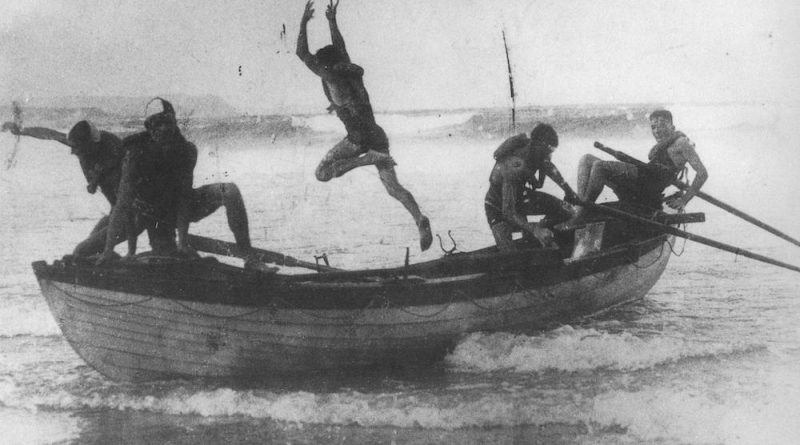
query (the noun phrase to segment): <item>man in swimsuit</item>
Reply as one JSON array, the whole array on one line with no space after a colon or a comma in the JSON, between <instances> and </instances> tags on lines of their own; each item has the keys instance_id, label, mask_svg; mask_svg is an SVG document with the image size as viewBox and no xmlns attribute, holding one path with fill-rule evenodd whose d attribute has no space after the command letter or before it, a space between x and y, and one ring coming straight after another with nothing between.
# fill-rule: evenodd
<instances>
[{"instance_id":1,"label":"man in swimsuit","mask_svg":"<svg viewBox=\"0 0 800 445\"><path fill-rule=\"evenodd\" d=\"M12 134L31 137L44 140L52 140L70 147L72 154L76 155L87 182L87 191L93 195L99 188L112 207L116 201L116 193L120 178L122 162L124 155L121 138L109 132L98 130L90 121L82 120L74 125L67 134L52 129L41 127L28 127L22 128L14 122L7 122L3 124L3 131L9 130ZM79 256L88 256L102 252L106 238L104 229L108 225L109 217L104 215L97 223L87 239L78 244L74 250L73 254Z\"/></svg>"},{"instance_id":2,"label":"man in swimsuit","mask_svg":"<svg viewBox=\"0 0 800 445\"><path fill-rule=\"evenodd\" d=\"M497 246L502 251L513 250L512 233L519 230L532 236L544 246L556 246L550 228L554 225L567 220L572 216L571 210L567 204L551 195L539 191L548 176L565 191L565 202L577 202L576 194L566 182L551 160L552 153L558 145L558 136L552 126L540 123L535 126L529 137L523 133L505 140L493 154L496 162L490 175L490 187L485 198L485 212ZM537 223L527 222L527 215L546 215Z\"/></svg>"},{"instance_id":3,"label":"man in swimsuit","mask_svg":"<svg viewBox=\"0 0 800 445\"><path fill-rule=\"evenodd\" d=\"M578 171L578 194L583 202L594 203L605 186L610 186L621 202L631 203L648 210L660 210L664 199L663 190L677 180L688 164L695 171L695 177L687 190L680 192L666 200L666 204L672 209L683 211L688 202L697 194L709 175L695 149L695 144L683 133L675 129L672 113L664 109L653 111L650 116L651 131L657 143L653 146L648 155L649 162L645 166L639 167L629 163L616 161L604 161L590 154L585 155L581 158ZM572 227L582 224L586 217L586 209L579 206L576 216L567 223L566 227Z\"/></svg>"},{"instance_id":4,"label":"man in swimsuit","mask_svg":"<svg viewBox=\"0 0 800 445\"><path fill-rule=\"evenodd\" d=\"M420 246L423 251L430 247L432 240L429 218L422 214L412 194L399 184L394 167L395 163L389 153L389 142L383 130L375 121L374 114L363 81L363 68L351 62L336 20L338 1L329 4L326 11L333 45L325 46L312 55L309 51L307 37L307 24L314 12L312 0L307 2L301 21L296 53L311 71L321 78L323 90L330 103L328 110L335 112L346 128L347 136L329 151L320 163L315 172L318 180L325 181L338 177L357 167L368 165L376 165L381 180L389 195L400 201L413 217L420 233Z\"/></svg>"},{"instance_id":5,"label":"man in swimsuit","mask_svg":"<svg viewBox=\"0 0 800 445\"><path fill-rule=\"evenodd\" d=\"M246 251L251 249L248 221L243 199L237 186L232 183L219 183L193 188L193 173L197 158L197 147L183 137L178 127L173 106L161 98L163 111L150 116L145 121L146 131L126 137L121 144L126 151L122 168L116 203L112 212L106 236L105 248L99 262L104 262L114 257L113 248L124 233L129 232L129 257L135 253L135 234L131 235L130 228L142 226L147 229L154 254L167 255L196 256L196 252L188 245L188 229L190 222L196 222L211 214L221 206L225 206L229 225L238 246ZM245 260L245 267L272 272L278 269L263 265L252 252Z\"/></svg>"}]
</instances>

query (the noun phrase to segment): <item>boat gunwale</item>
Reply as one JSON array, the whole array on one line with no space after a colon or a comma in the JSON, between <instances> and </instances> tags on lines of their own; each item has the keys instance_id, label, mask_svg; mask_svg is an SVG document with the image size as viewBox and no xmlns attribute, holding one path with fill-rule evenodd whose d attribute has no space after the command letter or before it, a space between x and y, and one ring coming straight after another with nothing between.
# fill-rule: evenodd
<instances>
[{"instance_id":1,"label":"boat gunwale","mask_svg":"<svg viewBox=\"0 0 800 445\"><path fill-rule=\"evenodd\" d=\"M560 260L536 264L525 262L527 252L498 253L490 254L486 258L498 256L510 258L521 257L523 267L507 270L484 270L476 275L465 269L458 275L451 275L452 280L424 279L417 277L402 278L407 271L404 267L358 271L358 274L335 272L306 275L292 275L264 276L216 261L213 265L226 278L205 277L201 270L178 280L155 265L130 265L125 267L128 271L120 273L118 265L96 267L54 262L53 266L37 260L33 265L37 278L99 289L174 300L249 307L292 308L314 310L361 309L379 297L392 306L428 306L469 299L489 298L521 288L532 289L578 279L616 267L635 263L641 255L662 247L669 237L663 233L643 239L622 244L578 260L568 261ZM375 270L385 273L392 278L369 281L366 277L375 277ZM453 259L446 256L428 263L446 262ZM341 281L343 279L360 277L363 281ZM537 266L537 273L531 273L530 266Z\"/></svg>"}]
</instances>

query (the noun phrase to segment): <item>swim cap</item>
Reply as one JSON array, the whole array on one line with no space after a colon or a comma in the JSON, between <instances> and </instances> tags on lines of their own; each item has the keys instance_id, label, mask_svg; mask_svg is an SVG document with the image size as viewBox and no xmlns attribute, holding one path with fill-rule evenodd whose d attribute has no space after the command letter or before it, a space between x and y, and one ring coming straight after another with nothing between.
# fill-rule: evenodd
<instances>
[{"instance_id":1,"label":"swim cap","mask_svg":"<svg viewBox=\"0 0 800 445\"><path fill-rule=\"evenodd\" d=\"M100 142L101 135L99 130L90 122L87 120L82 120L75 124L70 130L67 136L68 141L74 145L91 142Z\"/></svg>"},{"instance_id":2,"label":"swim cap","mask_svg":"<svg viewBox=\"0 0 800 445\"><path fill-rule=\"evenodd\" d=\"M672 123L673 121L673 117L671 112L665 109L659 109L652 112L649 118L651 120L659 118L663 118L667 120L668 122Z\"/></svg>"},{"instance_id":3,"label":"swim cap","mask_svg":"<svg viewBox=\"0 0 800 445\"><path fill-rule=\"evenodd\" d=\"M559 143L558 135L552 126L548 124L543 123L539 123L532 129L530 137L533 142L542 142L549 145L553 147L557 147Z\"/></svg>"},{"instance_id":4,"label":"swim cap","mask_svg":"<svg viewBox=\"0 0 800 445\"><path fill-rule=\"evenodd\" d=\"M174 108L171 103L159 97L156 97L146 104L146 110L148 105L157 99L162 102L162 112L157 113L149 116L145 119L144 125L147 130L150 130L155 127L157 123L161 123L165 120L173 124L177 124Z\"/></svg>"}]
</instances>

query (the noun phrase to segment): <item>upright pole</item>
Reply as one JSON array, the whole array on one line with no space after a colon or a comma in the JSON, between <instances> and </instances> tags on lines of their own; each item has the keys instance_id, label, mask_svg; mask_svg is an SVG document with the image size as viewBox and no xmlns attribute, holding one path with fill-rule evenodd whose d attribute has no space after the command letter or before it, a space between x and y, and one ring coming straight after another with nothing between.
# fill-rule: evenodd
<instances>
[{"instance_id":1,"label":"upright pole","mask_svg":"<svg viewBox=\"0 0 800 445\"><path fill-rule=\"evenodd\" d=\"M516 133L515 102L515 93L513 79L513 75L510 61L510 57L506 38L504 29L502 31L502 35L504 46L507 63L507 68L509 81L510 95L512 104L511 115L511 124L512 134Z\"/></svg>"}]
</instances>

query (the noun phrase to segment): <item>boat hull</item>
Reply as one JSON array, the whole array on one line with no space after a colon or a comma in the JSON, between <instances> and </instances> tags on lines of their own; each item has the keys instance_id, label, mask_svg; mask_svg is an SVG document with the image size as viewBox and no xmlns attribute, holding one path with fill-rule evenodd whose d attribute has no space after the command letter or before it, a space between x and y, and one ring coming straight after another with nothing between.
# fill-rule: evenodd
<instances>
[{"instance_id":1,"label":"boat hull","mask_svg":"<svg viewBox=\"0 0 800 445\"><path fill-rule=\"evenodd\" d=\"M478 272L430 278L408 277L391 281L296 281L253 284L259 293L221 286L215 296L187 281L176 285L181 291L177 299L169 287L98 285L102 277L92 280L69 270L58 270L41 262L33 264L41 289L60 328L71 346L89 365L102 374L114 380L148 380L178 377L247 377L340 370L380 366L420 366L439 360L465 334L480 331L529 332L546 329L620 304L643 298L664 272L670 255L669 239L661 236L631 256L632 249L618 255L625 260L609 261L607 257L583 259L565 267L535 267L505 275ZM326 304L305 303L323 300Z\"/></svg>"}]
</instances>

